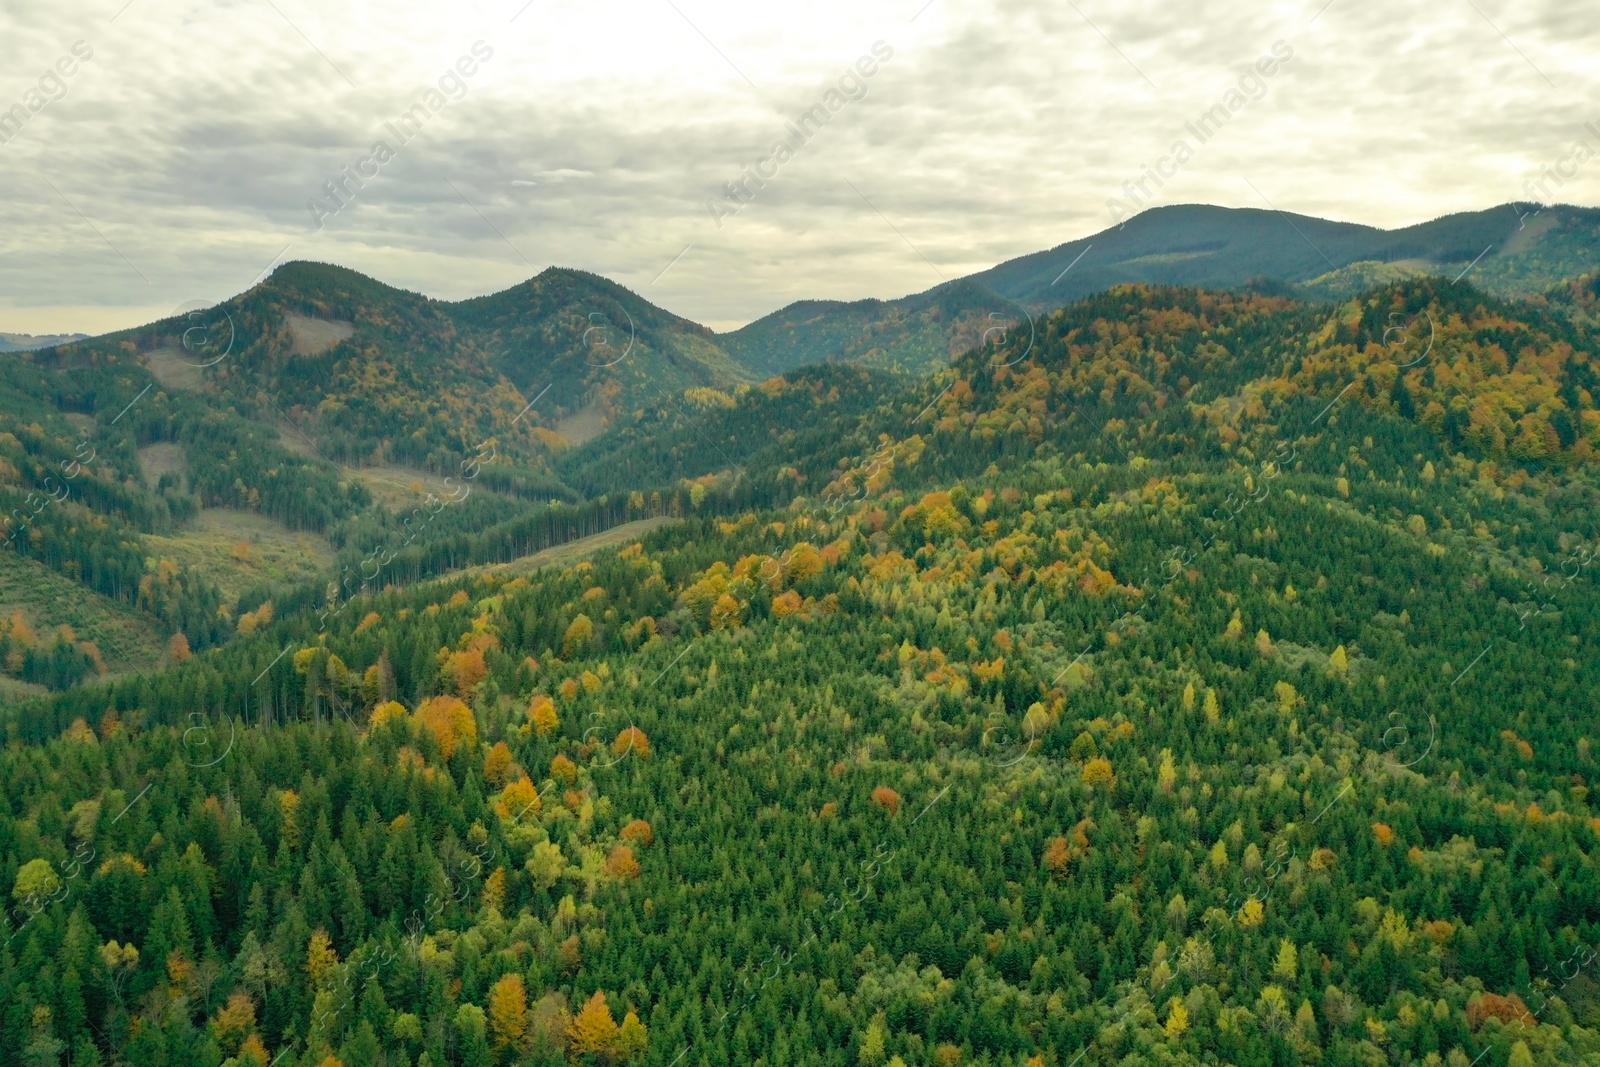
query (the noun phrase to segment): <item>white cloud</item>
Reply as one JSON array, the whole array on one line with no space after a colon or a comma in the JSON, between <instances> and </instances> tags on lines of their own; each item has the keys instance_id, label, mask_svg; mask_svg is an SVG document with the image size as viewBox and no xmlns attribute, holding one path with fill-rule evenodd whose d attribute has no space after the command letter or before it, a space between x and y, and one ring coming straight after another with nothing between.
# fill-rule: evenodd
<instances>
[{"instance_id":1,"label":"white cloud","mask_svg":"<svg viewBox=\"0 0 1600 1067\"><path fill-rule=\"evenodd\" d=\"M1587 120L1600 120L1600 24L1563 0L1446 4L1344 0L1284 3L1077 0L1073 5L963 0L853 3L831 0L777 7L693 0L320 4L307 0L137 0L115 19L116 0L33 0L0 43L0 109L20 101L80 38L95 54L0 153L0 329L40 332L130 325L189 299L217 299L243 288L289 243L292 256L338 261L392 283L451 299L505 287L552 263L603 272L678 313L718 326L739 324L800 297L895 296L1105 227L1107 199L1170 148L1173 137L1279 38L1296 52L1266 93L1203 147L1160 192L1160 202L1264 206L1253 186L1282 209L1391 227L1522 197L1522 182L1562 154ZM715 226L705 202L767 152L791 121L880 39L894 48L860 100L842 109L737 217ZM306 205L327 180L369 155L375 140L481 38L493 51L450 102L319 232ZM1567 201L1600 203L1600 164L1560 190ZM694 245L655 285L650 283L687 245Z\"/></svg>"}]
</instances>

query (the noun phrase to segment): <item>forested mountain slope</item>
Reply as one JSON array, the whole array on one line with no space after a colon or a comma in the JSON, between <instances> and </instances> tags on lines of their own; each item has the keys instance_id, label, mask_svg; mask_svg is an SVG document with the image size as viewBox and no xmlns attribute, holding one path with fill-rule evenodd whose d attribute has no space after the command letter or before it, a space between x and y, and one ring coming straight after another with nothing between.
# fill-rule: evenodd
<instances>
[{"instance_id":1,"label":"forested mountain slope","mask_svg":"<svg viewBox=\"0 0 1600 1067\"><path fill-rule=\"evenodd\" d=\"M1589 283L1543 303L1503 303L1465 285L1402 281L1330 309L1265 295L1122 286L989 341L919 385L848 367L821 368L690 407L652 406L633 429L561 457L596 523L665 512L685 518L618 551L517 577L445 577L261 617L227 644L159 673L42 698L6 716L0 884L13 887L0 963L0 1062L339 1064L1123 1064L1600 1064L1598 818L1591 801L1600 630Z\"/></svg>"},{"instance_id":2,"label":"forested mountain slope","mask_svg":"<svg viewBox=\"0 0 1600 1067\"><path fill-rule=\"evenodd\" d=\"M1099 233L1001 263L987 270L896 301L800 302L719 338L727 348L751 364L777 373L828 358L925 371L939 368L978 334L1057 308L1081 297L1123 284L1189 285L1233 289L1248 285L1323 301L1344 299L1383 283L1420 276L1469 277L1500 297L1539 294L1581 275L1593 273L1600 258L1600 210L1562 205L1508 204L1482 211L1457 213L1394 231L1264 209L1177 205L1151 208Z\"/></svg>"},{"instance_id":3,"label":"forested mountain slope","mask_svg":"<svg viewBox=\"0 0 1600 1067\"><path fill-rule=\"evenodd\" d=\"M774 374L821 362L852 362L876 369L922 373L941 368L954 358L1028 315L1027 309L972 279L962 279L895 301L805 301L793 304L731 333L718 335L717 340L732 356L759 373Z\"/></svg>"}]
</instances>

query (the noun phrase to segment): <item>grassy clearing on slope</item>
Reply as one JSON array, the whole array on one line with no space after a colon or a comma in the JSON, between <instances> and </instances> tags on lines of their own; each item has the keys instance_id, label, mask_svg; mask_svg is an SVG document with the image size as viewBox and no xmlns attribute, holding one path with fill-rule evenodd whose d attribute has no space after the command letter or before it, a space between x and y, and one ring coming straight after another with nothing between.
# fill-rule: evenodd
<instances>
[{"instance_id":1,"label":"grassy clearing on slope","mask_svg":"<svg viewBox=\"0 0 1600 1067\"><path fill-rule=\"evenodd\" d=\"M453 492L446 484L443 476L412 467L391 465L357 468L345 468L346 475L358 478L363 482L377 503L396 512L416 507L422 504L428 492L443 499Z\"/></svg>"},{"instance_id":2,"label":"grassy clearing on slope","mask_svg":"<svg viewBox=\"0 0 1600 1067\"><path fill-rule=\"evenodd\" d=\"M231 509L209 508L202 510L191 527L171 537L151 536L146 539L158 555L202 573L220 588L229 604L235 602L242 591L260 582L290 584L313 579L331 566L335 553L326 538L304 531L294 531L265 516Z\"/></svg>"},{"instance_id":3,"label":"grassy clearing on slope","mask_svg":"<svg viewBox=\"0 0 1600 1067\"><path fill-rule=\"evenodd\" d=\"M506 577L531 573L544 567L569 565L603 550L615 548L640 538L663 525L681 520L664 517L654 517L624 523L599 533L567 542L503 564L494 564L470 569L469 573L492 572Z\"/></svg>"},{"instance_id":4,"label":"grassy clearing on slope","mask_svg":"<svg viewBox=\"0 0 1600 1067\"><path fill-rule=\"evenodd\" d=\"M339 465L342 477L361 481L371 493L376 502L392 511L401 511L421 505L428 493L442 497L453 492L445 483L444 476L413 467L399 465L355 466ZM316 448L302 432L290 425L279 425L278 430L280 444L287 450L308 459L332 462Z\"/></svg>"},{"instance_id":5,"label":"grassy clearing on slope","mask_svg":"<svg viewBox=\"0 0 1600 1067\"><path fill-rule=\"evenodd\" d=\"M184 484L188 471L187 460L181 445L169 442L161 442L138 449L138 459L143 477L148 487L155 488L163 475L171 473L180 477L180 486Z\"/></svg>"},{"instance_id":6,"label":"grassy clearing on slope","mask_svg":"<svg viewBox=\"0 0 1600 1067\"><path fill-rule=\"evenodd\" d=\"M88 589L30 559L20 557L13 552L0 552L0 616L9 616L19 610L39 635L64 624L73 627L78 641L91 641L99 648L109 673L115 674L148 669L157 665L165 653L165 636L158 622L151 616L132 609ZM0 690L0 700L12 694ZM27 687L29 693L38 687Z\"/></svg>"},{"instance_id":7,"label":"grassy clearing on slope","mask_svg":"<svg viewBox=\"0 0 1600 1067\"><path fill-rule=\"evenodd\" d=\"M588 405L557 423L553 430L574 447L596 438L606 429L605 413L601 404L592 400Z\"/></svg>"}]
</instances>

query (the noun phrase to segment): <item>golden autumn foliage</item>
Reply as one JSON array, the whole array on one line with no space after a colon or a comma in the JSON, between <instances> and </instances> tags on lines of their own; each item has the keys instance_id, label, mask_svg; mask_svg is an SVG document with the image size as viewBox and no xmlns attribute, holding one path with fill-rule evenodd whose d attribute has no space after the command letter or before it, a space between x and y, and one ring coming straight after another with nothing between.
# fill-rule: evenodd
<instances>
[{"instance_id":1,"label":"golden autumn foliage","mask_svg":"<svg viewBox=\"0 0 1600 1067\"><path fill-rule=\"evenodd\" d=\"M1163 1028L1167 1037L1174 1040L1182 1037L1189 1027L1189 1014L1180 998L1175 997L1170 1001L1167 1021Z\"/></svg>"},{"instance_id":2,"label":"golden autumn foliage","mask_svg":"<svg viewBox=\"0 0 1600 1067\"><path fill-rule=\"evenodd\" d=\"M1391 827L1382 822L1376 822L1371 825L1375 838L1380 845L1386 847L1392 844L1394 839L1394 833Z\"/></svg>"},{"instance_id":3,"label":"golden autumn foliage","mask_svg":"<svg viewBox=\"0 0 1600 1067\"><path fill-rule=\"evenodd\" d=\"M567 1031L570 1051L580 1054L588 1053L600 1055L610 1052L616 1039L618 1028L603 992L597 990L573 1019Z\"/></svg>"},{"instance_id":4,"label":"golden autumn foliage","mask_svg":"<svg viewBox=\"0 0 1600 1067\"><path fill-rule=\"evenodd\" d=\"M892 816L897 814L901 803L901 795L889 786L881 785L873 790L871 796L873 802Z\"/></svg>"},{"instance_id":5,"label":"golden autumn foliage","mask_svg":"<svg viewBox=\"0 0 1600 1067\"><path fill-rule=\"evenodd\" d=\"M253 611L240 614L237 620L236 625L238 632L245 635L253 634L257 629L272 622L274 618L274 609L271 601L266 601Z\"/></svg>"},{"instance_id":6,"label":"golden autumn foliage","mask_svg":"<svg viewBox=\"0 0 1600 1067\"><path fill-rule=\"evenodd\" d=\"M528 1020L528 1011L526 991L521 975L510 973L500 978L491 989L488 1001L488 1025L496 1049L521 1048Z\"/></svg>"},{"instance_id":7,"label":"golden autumn foliage","mask_svg":"<svg viewBox=\"0 0 1600 1067\"><path fill-rule=\"evenodd\" d=\"M99 743L99 739L84 719L80 717L74 720L67 730L62 735L64 739L79 743L95 745Z\"/></svg>"},{"instance_id":8,"label":"golden autumn foliage","mask_svg":"<svg viewBox=\"0 0 1600 1067\"><path fill-rule=\"evenodd\" d=\"M1053 875L1060 877L1064 875L1070 865L1070 858L1067 839L1063 836L1057 836L1051 840L1044 854L1044 862L1046 867Z\"/></svg>"},{"instance_id":9,"label":"golden autumn foliage","mask_svg":"<svg viewBox=\"0 0 1600 1067\"><path fill-rule=\"evenodd\" d=\"M165 962L168 979L175 989L185 990L193 973L194 966L182 949L173 949L168 955Z\"/></svg>"},{"instance_id":10,"label":"golden autumn foliage","mask_svg":"<svg viewBox=\"0 0 1600 1067\"><path fill-rule=\"evenodd\" d=\"M526 817L538 815L542 808L542 801L537 790L531 781L524 777L508 783L495 800L495 810L502 820L514 822Z\"/></svg>"},{"instance_id":11,"label":"golden autumn foliage","mask_svg":"<svg viewBox=\"0 0 1600 1067\"><path fill-rule=\"evenodd\" d=\"M396 701L388 701L375 706L370 717L370 726L375 729L380 727L391 721L404 718L407 713L404 705Z\"/></svg>"},{"instance_id":12,"label":"golden autumn foliage","mask_svg":"<svg viewBox=\"0 0 1600 1067\"><path fill-rule=\"evenodd\" d=\"M1114 787L1116 779L1111 762L1103 757L1096 757L1086 762L1080 774L1081 781L1092 789L1101 786L1108 788Z\"/></svg>"},{"instance_id":13,"label":"golden autumn foliage","mask_svg":"<svg viewBox=\"0 0 1600 1067\"><path fill-rule=\"evenodd\" d=\"M560 721L553 702L548 695L538 694L530 701L528 715L539 737L549 736L559 728Z\"/></svg>"},{"instance_id":14,"label":"golden autumn foliage","mask_svg":"<svg viewBox=\"0 0 1600 1067\"><path fill-rule=\"evenodd\" d=\"M654 840L653 830L649 822L643 819L634 819L624 826L618 835L624 841L645 846L652 844Z\"/></svg>"},{"instance_id":15,"label":"golden autumn foliage","mask_svg":"<svg viewBox=\"0 0 1600 1067\"><path fill-rule=\"evenodd\" d=\"M722 593L717 598L709 611L709 624L713 630L732 629L740 625L745 605L729 593Z\"/></svg>"},{"instance_id":16,"label":"golden autumn foliage","mask_svg":"<svg viewBox=\"0 0 1600 1067\"><path fill-rule=\"evenodd\" d=\"M510 748L503 740L491 747L485 758L483 771L485 779L493 788L501 788L512 778L521 773L516 764L515 758Z\"/></svg>"},{"instance_id":17,"label":"golden autumn foliage","mask_svg":"<svg viewBox=\"0 0 1600 1067\"><path fill-rule=\"evenodd\" d=\"M631 752L646 760L652 753L651 743L647 735L638 727L630 725L621 731L614 740L611 746L612 755L618 758Z\"/></svg>"},{"instance_id":18,"label":"golden autumn foliage","mask_svg":"<svg viewBox=\"0 0 1600 1067\"><path fill-rule=\"evenodd\" d=\"M998 681L1003 678L1005 670L1005 658L1001 656L991 661L980 661L972 664L972 672L978 680L986 682Z\"/></svg>"},{"instance_id":19,"label":"golden autumn foliage","mask_svg":"<svg viewBox=\"0 0 1600 1067\"><path fill-rule=\"evenodd\" d=\"M294 790L284 790L279 796L281 818L280 827L280 835L284 843L293 848L298 844L299 834L298 816L299 796Z\"/></svg>"},{"instance_id":20,"label":"golden autumn foliage","mask_svg":"<svg viewBox=\"0 0 1600 1067\"><path fill-rule=\"evenodd\" d=\"M252 1032L241 1044L235 1057L239 1063L239 1067L268 1067L269 1061L269 1055L259 1036Z\"/></svg>"},{"instance_id":21,"label":"golden autumn foliage","mask_svg":"<svg viewBox=\"0 0 1600 1067\"><path fill-rule=\"evenodd\" d=\"M477 725L471 709L458 698L450 696L437 696L426 701L417 710L414 716L416 723L435 738L443 759L449 760L461 746L471 747L477 744Z\"/></svg>"},{"instance_id":22,"label":"golden autumn foliage","mask_svg":"<svg viewBox=\"0 0 1600 1067\"><path fill-rule=\"evenodd\" d=\"M552 758L549 769L551 777L559 781L570 783L575 782L577 777L577 768L573 761L563 754L558 754Z\"/></svg>"},{"instance_id":23,"label":"golden autumn foliage","mask_svg":"<svg viewBox=\"0 0 1600 1067\"><path fill-rule=\"evenodd\" d=\"M173 634L169 640L167 646L168 658L174 663L182 663L193 657L187 638L181 631Z\"/></svg>"},{"instance_id":24,"label":"golden autumn foliage","mask_svg":"<svg viewBox=\"0 0 1600 1067\"><path fill-rule=\"evenodd\" d=\"M488 669L482 649L470 648L466 650L449 654L443 666L442 673L451 683L458 696L468 700L487 675Z\"/></svg>"},{"instance_id":25,"label":"golden autumn foliage","mask_svg":"<svg viewBox=\"0 0 1600 1067\"><path fill-rule=\"evenodd\" d=\"M635 1059L647 1052L649 1041L648 1029L642 1022L635 1011L631 1010L626 1012L613 1043L613 1054L619 1061L627 1062Z\"/></svg>"},{"instance_id":26,"label":"golden autumn foliage","mask_svg":"<svg viewBox=\"0 0 1600 1067\"><path fill-rule=\"evenodd\" d=\"M212 1034L225 1053L232 1054L253 1031L256 1023L256 1009L253 1001L245 991L235 991L212 1018L210 1025Z\"/></svg>"},{"instance_id":27,"label":"golden autumn foliage","mask_svg":"<svg viewBox=\"0 0 1600 1067\"><path fill-rule=\"evenodd\" d=\"M618 844L612 849L607 858L605 865L606 872L613 877L623 879L636 879L642 871L634 856L632 849L627 844Z\"/></svg>"},{"instance_id":28,"label":"golden autumn foliage","mask_svg":"<svg viewBox=\"0 0 1600 1067\"><path fill-rule=\"evenodd\" d=\"M562 641L562 655L569 659L574 655L589 648L594 638L594 625L587 615L579 614L566 628Z\"/></svg>"},{"instance_id":29,"label":"golden autumn foliage","mask_svg":"<svg viewBox=\"0 0 1600 1067\"><path fill-rule=\"evenodd\" d=\"M799 542L789 550L787 564L785 568L789 580L794 583L803 582L821 573L825 565L824 557L816 547L808 542Z\"/></svg>"},{"instance_id":30,"label":"golden autumn foliage","mask_svg":"<svg viewBox=\"0 0 1600 1067\"><path fill-rule=\"evenodd\" d=\"M803 600L797 592L791 589L774 598L771 604L771 611L774 617L781 619L798 613L802 609Z\"/></svg>"},{"instance_id":31,"label":"golden autumn foliage","mask_svg":"<svg viewBox=\"0 0 1600 1067\"><path fill-rule=\"evenodd\" d=\"M484 907L497 911L503 908L506 889L506 871L504 867L497 867L485 881L482 898Z\"/></svg>"},{"instance_id":32,"label":"golden autumn foliage","mask_svg":"<svg viewBox=\"0 0 1600 1067\"><path fill-rule=\"evenodd\" d=\"M332 946L331 940L326 930L319 927L312 935L308 944L305 969L314 988L319 987L338 963L338 957Z\"/></svg>"}]
</instances>

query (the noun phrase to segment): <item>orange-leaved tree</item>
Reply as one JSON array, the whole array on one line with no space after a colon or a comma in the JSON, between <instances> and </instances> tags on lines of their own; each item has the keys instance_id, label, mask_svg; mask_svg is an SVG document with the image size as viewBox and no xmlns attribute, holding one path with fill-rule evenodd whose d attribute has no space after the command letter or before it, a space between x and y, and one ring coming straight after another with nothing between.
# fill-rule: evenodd
<instances>
[{"instance_id":1,"label":"orange-leaved tree","mask_svg":"<svg viewBox=\"0 0 1600 1067\"><path fill-rule=\"evenodd\" d=\"M606 872L614 877L626 879L633 879L639 876L641 869L634 856L632 849L627 844L618 844L611 851L606 861L605 866Z\"/></svg>"},{"instance_id":2,"label":"orange-leaved tree","mask_svg":"<svg viewBox=\"0 0 1600 1067\"><path fill-rule=\"evenodd\" d=\"M893 789L887 786L877 786L872 793L872 801L892 815L897 814L901 801L901 796Z\"/></svg>"},{"instance_id":3,"label":"orange-leaved tree","mask_svg":"<svg viewBox=\"0 0 1600 1067\"><path fill-rule=\"evenodd\" d=\"M477 727L471 709L458 698L451 696L438 696L428 700L417 709L414 717L416 722L433 736L438 744L441 756L446 760L450 759L458 748L464 745L470 747L477 743Z\"/></svg>"},{"instance_id":4,"label":"orange-leaved tree","mask_svg":"<svg viewBox=\"0 0 1600 1067\"><path fill-rule=\"evenodd\" d=\"M651 756L651 744L647 735L638 727L630 725L618 734L611 747L612 753L619 758L631 751L636 754L642 759Z\"/></svg>"}]
</instances>

